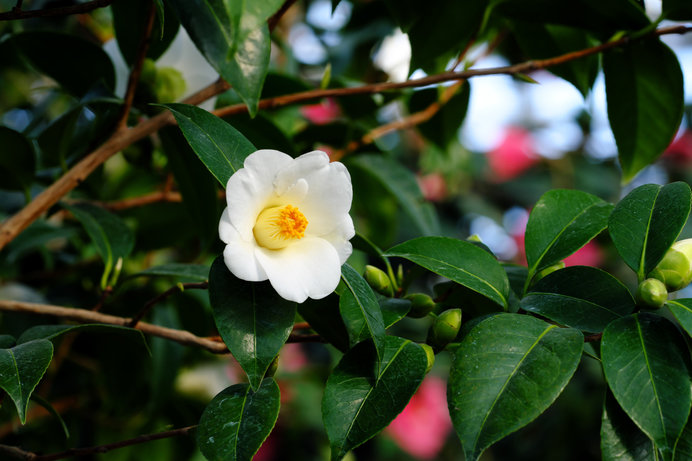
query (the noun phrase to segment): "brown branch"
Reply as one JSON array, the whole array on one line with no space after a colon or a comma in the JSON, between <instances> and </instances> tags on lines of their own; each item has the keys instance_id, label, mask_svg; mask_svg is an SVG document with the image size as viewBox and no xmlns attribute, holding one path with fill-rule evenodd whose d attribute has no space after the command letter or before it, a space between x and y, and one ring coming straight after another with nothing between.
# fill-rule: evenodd
<instances>
[{"instance_id":1,"label":"brown branch","mask_svg":"<svg viewBox=\"0 0 692 461\"><path fill-rule=\"evenodd\" d=\"M169 202L176 203L182 201L182 195L178 192L165 190L144 195L111 202L100 202L99 205L112 211L117 211L162 202Z\"/></svg>"},{"instance_id":2,"label":"brown branch","mask_svg":"<svg viewBox=\"0 0 692 461\"><path fill-rule=\"evenodd\" d=\"M165 299L174 293L181 292L187 289L208 289L208 282L200 282L198 283L184 283L176 285L161 293L147 302L137 314L132 319L127 326L135 329L141 319L159 302Z\"/></svg>"},{"instance_id":3,"label":"brown branch","mask_svg":"<svg viewBox=\"0 0 692 461\"><path fill-rule=\"evenodd\" d=\"M297 0L286 0L276 13L270 17L267 21L268 25L270 31L274 30L278 24L281 18L286 12Z\"/></svg>"},{"instance_id":4,"label":"brown branch","mask_svg":"<svg viewBox=\"0 0 692 461\"><path fill-rule=\"evenodd\" d=\"M585 343L599 341L602 337L602 333L595 333L597 334L588 335L584 337L584 341Z\"/></svg>"},{"instance_id":5,"label":"brown branch","mask_svg":"<svg viewBox=\"0 0 692 461\"><path fill-rule=\"evenodd\" d=\"M0 13L0 21L20 20L25 19L41 17L45 17L62 16L87 13L96 9L109 6L114 0L94 0L89 2L71 6L63 7L59 7L25 11L21 9L22 2L18 0L17 5L11 11Z\"/></svg>"},{"instance_id":6,"label":"brown branch","mask_svg":"<svg viewBox=\"0 0 692 461\"><path fill-rule=\"evenodd\" d=\"M116 125L116 130L120 130L126 128L127 124L127 120L132 107L137 87L139 82L144 61L151 42L151 38L156 10L155 5L153 0L149 0L150 5L140 43L138 49L137 55L135 59L134 64L129 76L123 106L120 117Z\"/></svg>"}]
</instances>

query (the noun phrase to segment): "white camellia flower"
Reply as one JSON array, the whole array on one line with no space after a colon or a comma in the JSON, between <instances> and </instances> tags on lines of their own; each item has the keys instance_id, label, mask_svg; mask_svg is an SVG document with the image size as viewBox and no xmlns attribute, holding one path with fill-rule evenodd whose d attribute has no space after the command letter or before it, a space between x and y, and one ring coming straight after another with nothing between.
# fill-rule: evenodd
<instances>
[{"instance_id":1,"label":"white camellia flower","mask_svg":"<svg viewBox=\"0 0 692 461\"><path fill-rule=\"evenodd\" d=\"M220 239L227 244L223 253L225 263L234 276L247 281L263 281L268 279L279 295L288 300L301 303L308 298L320 299L333 292L340 280L341 266L353 251L349 241L355 234L353 223L348 213L352 203L352 188L350 176L344 165L338 162L330 162L326 153L319 151L310 152L294 159L288 155L275 150L259 150L247 156L244 167L231 176L226 187L227 206L222 215L219 227Z\"/></svg>"}]
</instances>

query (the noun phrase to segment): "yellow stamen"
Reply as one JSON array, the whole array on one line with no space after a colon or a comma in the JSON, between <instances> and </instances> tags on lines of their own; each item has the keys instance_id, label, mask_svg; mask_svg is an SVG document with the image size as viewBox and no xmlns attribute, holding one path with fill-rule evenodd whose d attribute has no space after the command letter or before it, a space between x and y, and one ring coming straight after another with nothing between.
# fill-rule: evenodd
<instances>
[{"instance_id":1,"label":"yellow stamen","mask_svg":"<svg viewBox=\"0 0 692 461\"><path fill-rule=\"evenodd\" d=\"M259 245L268 249L277 250L286 247L291 241L303 238L308 222L304 215L298 208L291 205L279 206L270 207L263 210L258 216L253 231L256 240Z\"/></svg>"}]
</instances>

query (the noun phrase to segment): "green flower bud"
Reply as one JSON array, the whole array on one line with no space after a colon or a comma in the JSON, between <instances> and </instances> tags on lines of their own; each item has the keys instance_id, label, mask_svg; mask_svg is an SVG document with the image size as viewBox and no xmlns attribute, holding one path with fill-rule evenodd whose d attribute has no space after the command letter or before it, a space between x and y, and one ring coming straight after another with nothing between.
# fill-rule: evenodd
<instances>
[{"instance_id":1,"label":"green flower bud","mask_svg":"<svg viewBox=\"0 0 692 461\"><path fill-rule=\"evenodd\" d=\"M636 296L638 304L650 308L659 308L663 306L667 299L668 293L664 284L664 283L657 279L653 278L649 278L640 283L637 290Z\"/></svg>"},{"instance_id":2,"label":"green flower bud","mask_svg":"<svg viewBox=\"0 0 692 461\"><path fill-rule=\"evenodd\" d=\"M272 361L269 366L265 374L265 377L269 378L274 376L278 368L279 358L278 354Z\"/></svg>"},{"instance_id":3,"label":"green flower bud","mask_svg":"<svg viewBox=\"0 0 692 461\"><path fill-rule=\"evenodd\" d=\"M421 293L413 293L405 296L404 299L411 301L411 309L407 315L413 318L420 318L424 317L433 310L436 304L435 302L429 295Z\"/></svg>"},{"instance_id":4,"label":"green flower bud","mask_svg":"<svg viewBox=\"0 0 692 461\"><path fill-rule=\"evenodd\" d=\"M538 272L533 279L534 283L543 278L551 273L561 269L565 268L565 264L563 260L553 265L547 267Z\"/></svg>"},{"instance_id":5,"label":"green flower bud","mask_svg":"<svg viewBox=\"0 0 692 461\"><path fill-rule=\"evenodd\" d=\"M433 323L428 332L428 337L426 342L437 352L441 351L444 347L455 339L461 327L462 315L461 309L456 308L447 310L440 314Z\"/></svg>"},{"instance_id":6,"label":"green flower bud","mask_svg":"<svg viewBox=\"0 0 692 461\"><path fill-rule=\"evenodd\" d=\"M366 265L365 270L364 278L373 289L379 293L389 297L393 296L393 289L391 281L387 274L379 268L370 265Z\"/></svg>"},{"instance_id":7,"label":"green flower bud","mask_svg":"<svg viewBox=\"0 0 692 461\"><path fill-rule=\"evenodd\" d=\"M431 369L434 364L435 360L435 354L432 348L427 344L418 344L422 347L426 354L427 360L427 367L425 373L427 374Z\"/></svg>"},{"instance_id":8,"label":"green flower bud","mask_svg":"<svg viewBox=\"0 0 692 461\"><path fill-rule=\"evenodd\" d=\"M671 248L667 251L664 257L654 269L648 275L648 277L657 279L664 283L668 291L676 291L686 287L692 280L692 239L686 239L674 243Z\"/></svg>"},{"instance_id":9,"label":"green flower bud","mask_svg":"<svg viewBox=\"0 0 692 461\"><path fill-rule=\"evenodd\" d=\"M158 101L165 102L177 101L184 93L186 89L186 83L181 72L174 68L167 67L157 68L157 70L154 88Z\"/></svg>"},{"instance_id":10,"label":"green flower bud","mask_svg":"<svg viewBox=\"0 0 692 461\"><path fill-rule=\"evenodd\" d=\"M404 280L404 272L403 267L400 263L397 268L396 279L397 284L400 288L403 284Z\"/></svg>"}]
</instances>

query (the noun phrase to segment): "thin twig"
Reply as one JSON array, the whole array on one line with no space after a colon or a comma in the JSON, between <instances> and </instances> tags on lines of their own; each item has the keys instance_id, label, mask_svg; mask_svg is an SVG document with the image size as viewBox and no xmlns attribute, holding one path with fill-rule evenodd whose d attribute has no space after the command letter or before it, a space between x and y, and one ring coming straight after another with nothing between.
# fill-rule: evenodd
<instances>
[{"instance_id":1,"label":"thin twig","mask_svg":"<svg viewBox=\"0 0 692 461\"><path fill-rule=\"evenodd\" d=\"M584 341L585 343L599 341L602 337L602 333L595 333L597 334L588 335L584 337Z\"/></svg>"},{"instance_id":2,"label":"thin twig","mask_svg":"<svg viewBox=\"0 0 692 461\"><path fill-rule=\"evenodd\" d=\"M177 203L182 201L182 195L178 192L165 190L140 196L109 202L99 202L99 205L112 211L118 211L161 202L166 202Z\"/></svg>"},{"instance_id":3,"label":"thin twig","mask_svg":"<svg viewBox=\"0 0 692 461\"><path fill-rule=\"evenodd\" d=\"M20 20L32 18L43 17L63 16L87 13L96 9L109 6L114 0L94 0L89 2L65 7L59 7L25 11L21 9L22 1L18 1L17 4L11 11L0 13L0 21Z\"/></svg>"},{"instance_id":4,"label":"thin twig","mask_svg":"<svg viewBox=\"0 0 692 461\"><path fill-rule=\"evenodd\" d=\"M137 314L135 315L127 326L133 328L135 328L142 318L158 303L175 293L182 292L187 289L208 289L208 282L196 282L194 283L184 283L176 285L161 293L147 302Z\"/></svg>"},{"instance_id":5,"label":"thin twig","mask_svg":"<svg viewBox=\"0 0 692 461\"><path fill-rule=\"evenodd\" d=\"M297 0L288 0L284 2L284 3L275 14L270 17L267 21L268 26L270 31L275 29L279 22L281 18L286 12Z\"/></svg>"}]
</instances>

